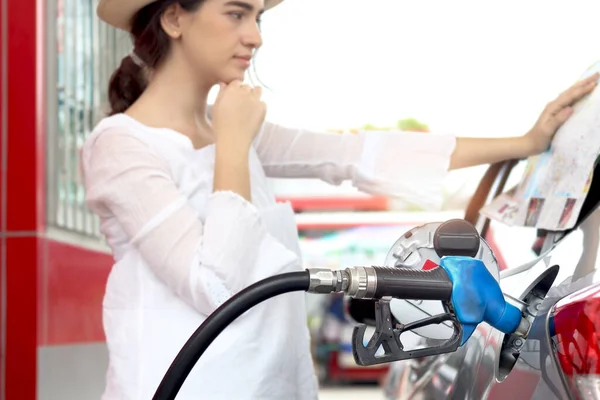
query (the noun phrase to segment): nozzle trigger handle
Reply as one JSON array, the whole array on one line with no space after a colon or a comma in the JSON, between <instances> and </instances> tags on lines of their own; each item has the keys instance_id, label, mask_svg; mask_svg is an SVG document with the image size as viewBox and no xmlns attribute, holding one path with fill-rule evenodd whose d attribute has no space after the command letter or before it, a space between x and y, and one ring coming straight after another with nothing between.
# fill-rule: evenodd
<instances>
[{"instance_id":1,"label":"nozzle trigger handle","mask_svg":"<svg viewBox=\"0 0 600 400\"><path fill-rule=\"evenodd\" d=\"M375 302L375 313L376 329L372 336L365 345L364 340L364 335L366 331L366 325L360 325L354 328L352 341L353 345L353 354L355 361L358 365L365 366L389 362L453 352L459 347L462 336L462 326L451 310L450 303L452 292L452 283L447 273L440 266L428 271L406 268L397 268L375 267L377 287L374 297L379 300ZM402 324L393 317L390 310L390 298L441 300L444 307L445 313L433 316L407 324ZM453 334L449 339L440 344L421 349L405 350L401 338L402 333L427 326L440 324L447 321L453 326Z\"/></svg>"},{"instance_id":2,"label":"nozzle trigger handle","mask_svg":"<svg viewBox=\"0 0 600 400\"><path fill-rule=\"evenodd\" d=\"M437 315L409 324L404 325L395 320L391 313L389 299L381 299L375 303L376 325L376 330L365 346L363 342L367 326L363 324L354 328L352 339L352 347L354 359L358 365L367 366L409 359L454 352L459 346L462 335L462 325L449 313ZM405 350L400 336L403 332L434 324L438 324L445 321L451 322L454 328L452 337L443 343L425 348L410 350ZM382 354L378 353L383 350Z\"/></svg>"},{"instance_id":3,"label":"nozzle trigger handle","mask_svg":"<svg viewBox=\"0 0 600 400\"><path fill-rule=\"evenodd\" d=\"M469 257L457 256L449 256L441 258L440 267L445 270L453 284L452 297L452 304L457 318L463 326L463 333L461 346L468 340L480 322L485 322L504 333L512 333L516 331L521 321L522 317L520 310L506 301L498 283L486 268L484 263L480 260Z\"/></svg>"}]
</instances>

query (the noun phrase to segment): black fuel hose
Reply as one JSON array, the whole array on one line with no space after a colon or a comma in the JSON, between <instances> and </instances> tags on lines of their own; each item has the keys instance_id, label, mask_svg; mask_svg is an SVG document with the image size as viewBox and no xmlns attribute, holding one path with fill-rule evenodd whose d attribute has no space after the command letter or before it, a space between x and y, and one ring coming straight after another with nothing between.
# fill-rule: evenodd
<instances>
[{"instance_id":1,"label":"black fuel hose","mask_svg":"<svg viewBox=\"0 0 600 400\"><path fill-rule=\"evenodd\" d=\"M298 291L308 291L310 284L310 272L306 271L286 273L264 279L242 290L223 304L208 317L192 335L177 355L158 387L152 400L174 400L187 377L201 356L218 335L237 318L256 305L268 299L281 294Z\"/></svg>"}]
</instances>

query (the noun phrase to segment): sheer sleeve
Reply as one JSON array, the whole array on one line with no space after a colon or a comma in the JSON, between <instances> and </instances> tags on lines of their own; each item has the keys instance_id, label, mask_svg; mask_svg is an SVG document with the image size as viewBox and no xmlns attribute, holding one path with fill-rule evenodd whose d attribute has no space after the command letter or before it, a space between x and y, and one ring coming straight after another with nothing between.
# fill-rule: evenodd
<instances>
[{"instance_id":1,"label":"sheer sleeve","mask_svg":"<svg viewBox=\"0 0 600 400\"><path fill-rule=\"evenodd\" d=\"M256 263L257 252L266 235L266 229L259 217L255 206L233 192L215 192L210 196L205 220L201 221L199 214L191 207L172 179L169 166L165 160L153 152L145 143L128 133L112 129L101 133L90 146L85 147L82 155L88 207L102 217L116 219L148 265L160 280L201 313L209 314L231 295L249 284L251 269Z\"/></svg>"},{"instance_id":2,"label":"sheer sleeve","mask_svg":"<svg viewBox=\"0 0 600 400\"><path fill-rule=\"evenodd\" d=\"M412 132L403 132L369 131L356 134L344 134L312 131L304 129L294 129L267 122L263 126L255 143L255 147L268 176L288 178L318 178L332 184L339 184L345 180L350 180L356 188L367 193L393 197L428 208L436 208L441 204L443 183L448 171L451 155L455 148L456 140L454 136Z\"/></svg>"}]
</instances>

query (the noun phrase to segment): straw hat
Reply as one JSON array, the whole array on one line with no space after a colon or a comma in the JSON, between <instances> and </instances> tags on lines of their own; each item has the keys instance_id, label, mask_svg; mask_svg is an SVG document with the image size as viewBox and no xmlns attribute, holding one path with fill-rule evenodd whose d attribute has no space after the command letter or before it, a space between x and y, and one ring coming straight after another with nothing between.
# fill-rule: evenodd
<instances>
[{"instance_id":1,"label":"straw hat","mask_svg":"<svg viewBox=\"0 0 600 400\"><path fill-rule=\"evenodd\" d=\"M129 32L131 28L131 23L133 18L138 11L149 4L150 4L157 0L100 0L97 10L98 17L105 22L115 27ZM269 9L281 3L284 0L264 0L265 9Z\"/></svg>"}]
</instances>

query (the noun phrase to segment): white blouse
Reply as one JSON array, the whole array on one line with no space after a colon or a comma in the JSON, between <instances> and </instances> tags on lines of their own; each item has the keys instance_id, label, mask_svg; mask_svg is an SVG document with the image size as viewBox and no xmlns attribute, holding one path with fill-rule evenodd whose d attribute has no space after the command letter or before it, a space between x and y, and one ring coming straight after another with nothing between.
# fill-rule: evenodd
<instances>
[{"instance_id":1,"label":"white blouse","mask_svg":"<svg viewBox=\"0 0 600 400\"><path fill-rule=\"evenodd\" d=\"M81 155L88 207L101 218L101 229L114 254L115 264L110 273L103 303L104 326L109 352L109 368L104 399L149 399L180 348L206 317L236 292L263 278L284 272L303 270L294 214L289 204L277 203L267 181L267 177L318 178L335 185L349 179L358 190L390 196L431 208L441 205L441 189L455 144L455 137L420 133L374 132L347 134L314 132L265 123L250 150L250 165L252 204L233 192L213 192L214 145L195 150L187 137L170 129L148 127L121 113L102 120L85 142ZM177 399L317 399L317 386L310 350L303 293L290 293L267 301L253 308L231 325L214 341L186 380Z\"/></svg>"}]
</instances>

